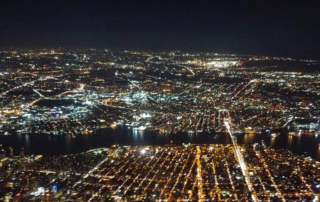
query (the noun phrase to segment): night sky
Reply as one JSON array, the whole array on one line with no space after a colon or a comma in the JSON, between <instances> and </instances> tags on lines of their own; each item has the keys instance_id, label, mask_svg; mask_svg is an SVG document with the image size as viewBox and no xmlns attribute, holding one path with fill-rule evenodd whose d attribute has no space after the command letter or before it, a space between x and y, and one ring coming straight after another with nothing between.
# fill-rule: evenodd
<instances>
[{"instance_id":1,"label":"night sky","mask_svg":"<svg viewBox=\"0 0 320 202\"><path fill-rule=\"evenodd\" d=\"M282 0L274 1L264 1L260 0L252 1L218 1L210 0L206 1L154 0L139 1L135 0L99 1L95 0L87 1L57 1L43 0L39 1L27 0L20 1L10 0L0 2L0 46L30 47L62 47L83 48L87 47L138 50L164 50L209 51L225 53L235 53L286 56L298 58L320 58L320 1L286 1Z\"/></svg>"}]
</instances>

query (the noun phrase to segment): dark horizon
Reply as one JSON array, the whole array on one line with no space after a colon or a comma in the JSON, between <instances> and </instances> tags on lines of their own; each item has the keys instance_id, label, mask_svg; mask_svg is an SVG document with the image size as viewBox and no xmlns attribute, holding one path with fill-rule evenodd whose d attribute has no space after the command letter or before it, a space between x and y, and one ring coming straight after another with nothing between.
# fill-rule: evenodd
<instances>
[{"instance_id":1,"label":"dark horizon","mask_svg":"<svg viewBox=\"0 0 320 202\"><path fill-rule=\"evenodd\" d=\"M14 0L2 3L0 8L1 18L0 46L28 47L32 48L39 47L92 48L107 48L120 50L169 51L175 50L225 53L289 57L303 59L320 59L320 3L316 1L301 2L289 1L261 1L253 2L211 1L99 1L92 2L88 1L22 1Z\"/></svg>"}]
</instances>

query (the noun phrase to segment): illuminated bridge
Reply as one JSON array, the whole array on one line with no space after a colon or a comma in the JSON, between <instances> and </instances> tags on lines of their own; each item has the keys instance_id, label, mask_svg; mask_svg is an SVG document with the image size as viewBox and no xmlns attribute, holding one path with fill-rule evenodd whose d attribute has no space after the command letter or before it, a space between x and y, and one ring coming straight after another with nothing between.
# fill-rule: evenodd
<instances>
[{"instance_id":1,"label":"illuminated bridge","mask_svg":"<svg viewBox=\"0 0 320 202\"><path fill-rule=\"evenodd\" d=\"M246 182L249 189L252 193L252 199L253 201L257 201L257 196L253 188L253 186L249 178L248 174L248 170L244 160L242 156L236 141L235 138L232 133L232 129L230 125L231 125L231 120L229 116L227 119L226 117L224 123L226 127L232 141L233 147L234 145L235 154L237 158L244 177L245 177Z\"/></svg>"}]
</instances>

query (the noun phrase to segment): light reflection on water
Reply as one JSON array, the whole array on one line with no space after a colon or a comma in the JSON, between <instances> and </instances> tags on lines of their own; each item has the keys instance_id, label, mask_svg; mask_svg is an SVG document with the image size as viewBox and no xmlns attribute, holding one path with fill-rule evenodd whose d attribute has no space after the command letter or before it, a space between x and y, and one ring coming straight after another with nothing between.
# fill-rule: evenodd
<instances>
[{"instance_id":1,"label":"light reflection on water","mask_svg":"<svg viewBox=\"0 0 320 202\"><path fill-rule=\"evenodd\" d=\"M277 137L271 137L270 146L274 146L276 138Z\"/></svg>"},{"instance_id":2,"label":"light reflection on water","mask_svg":"<svg viewBox=\"0 0 320 202\"><path fill-rule=\"evenodd\" d=\"M140 131L120 127L115 129L106 129L95 131L86 135L76 135L73 138L71 135L55 136L35 134L15 134L7 136L0 135L0 143L6 149L13 146L15 155L19 154L23 146L26 154L58 155L63 154L82 152L95 148L104 147L109 147L113 144L130 145L148 145L157 144L155 145L171 144L171 140L175 144L189 143L202 144L226 144L231 143L229 135L226 133L213 134L205 133L187 133L165 134L161 134L147 130L145 131ZM320 138L312 134L303 134L296 136L291 136L286 133L283 133L276 137L272 138L270 134L254 134L242 134L236 135L238 144L249 144L264 141L267 146L271 145L275 147L287 148L294 151L294 153L303 154L307 156L311 156L320 160L320 150L319 146Z\"/></svg>"},{"instance_id":3,"label":"light reflection on water","mask_svg":"<svg viewBox=\"0 0 320 202\"><path fill-rule=\"evenodd\" d=\"M292 149L293 145L293 136L291 135L288 136L287 147L288 149Z\"/></svg>"},{"instance_id":4,"label":"light reflection on water","mask_svg":"<svg viewBox=\"0 0 320 202\"><path fill-rule=\"evenodd\" d=\"M317 153L316 157L314 158L319 159L320 159L320 146L318 146Z\"/></svg>"},{"instance_id":5,"label":"light reflection on water","mask_svg":"<svg viewBox=\"0 0 320 202\"><path fill-rule=\"evenodd\" d=\"M255 134L253 133L246 133L248 134L244 134L243 144L250 144L254 143L255 138Z\"/></svg>"}]
</instances>

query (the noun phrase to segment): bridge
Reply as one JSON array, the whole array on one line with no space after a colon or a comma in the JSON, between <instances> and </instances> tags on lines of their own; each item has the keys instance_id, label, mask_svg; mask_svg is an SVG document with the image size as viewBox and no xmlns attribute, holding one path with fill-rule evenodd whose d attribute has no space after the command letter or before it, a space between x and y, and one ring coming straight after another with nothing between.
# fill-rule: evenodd
<instances>
[{"instance_id":1,"label":"bridge","mask_svg":"<svg viewBox=\"0 0 320 202\"><path fill-rule=\"evenodd\" d=\"M230 117L223 119L225 120L224 123L230 136L233 146L234 146L235 154L237 158L244 177L247 185L249 189L252 194L252 199L253 201L257 201L257 196L253 188L253 186L248 175L248 170L244 160L243 159L235 138L232 132L231 122L231 118Z\"/></svg>"}]
</instances>

